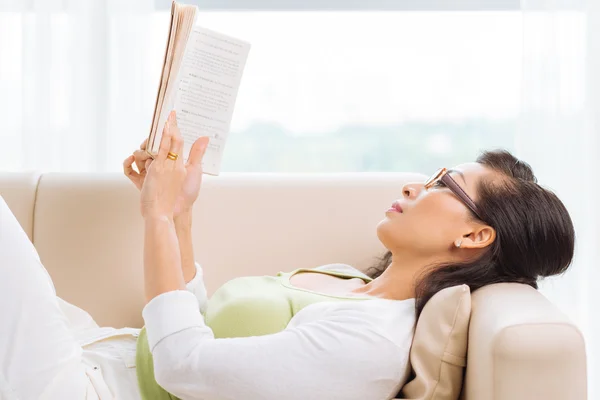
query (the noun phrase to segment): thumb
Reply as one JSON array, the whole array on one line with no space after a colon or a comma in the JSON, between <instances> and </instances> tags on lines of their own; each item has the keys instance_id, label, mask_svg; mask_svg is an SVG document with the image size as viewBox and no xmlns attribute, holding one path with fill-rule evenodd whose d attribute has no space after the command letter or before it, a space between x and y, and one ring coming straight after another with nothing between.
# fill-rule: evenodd
<instances>
[{"instance_id":1,"label":"thumb","mask_svg":"<svg viewBox=\"0 0 600 400\"><path fill-rule=\"evenodd\" d=\"M206 151L210 139L208 136L204 136L197 139L192 146L188 160L188 165L192 165L194 166L201 165L202 159Z\"/></svg>"}]
</instances>

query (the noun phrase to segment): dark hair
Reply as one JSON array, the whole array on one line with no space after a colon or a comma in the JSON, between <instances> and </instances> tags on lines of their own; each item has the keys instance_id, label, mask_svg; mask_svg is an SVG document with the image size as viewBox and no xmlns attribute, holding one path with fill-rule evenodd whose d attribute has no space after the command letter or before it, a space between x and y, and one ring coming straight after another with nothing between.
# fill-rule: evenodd
<instances>
[{"instance_id":1,"label":"dark hair","mask_svg":"<svg viewBox=\"0 0 600 400\"><path fill-rule=\"evenodd\" d=\"M571 263L574 252L575 231L570 216L564 205L554 193L538 185L532 170L528 164L519 160L507 151L485 151L478 157L477 162L503 175L505 179L493 181L483 179L477 186L478 199L476 202L483 221L496 229L496 239L482 256L475 260L458 264L454 263L439 265L428 268L416 282L416 311L419 316L426 302L441 289L465 283L473 291L490 284L505 282L515 282L529 285L537 289L537 281L539 277L547 277L565 272ZM367 273L373 278L379 276L390 265L392 253L388 251ZM471 218L477 218L473 213Z\"/></svg>"}]
</instances>

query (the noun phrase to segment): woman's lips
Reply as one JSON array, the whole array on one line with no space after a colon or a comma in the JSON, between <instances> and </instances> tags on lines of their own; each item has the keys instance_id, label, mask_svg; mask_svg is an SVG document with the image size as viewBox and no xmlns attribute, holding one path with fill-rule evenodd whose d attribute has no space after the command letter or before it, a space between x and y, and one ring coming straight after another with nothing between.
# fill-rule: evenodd
<instances>
[{"instance_id":1,"label":"woman's lips","mask_svg":"<svg viewBox=\"0 0 600 400\"><path fill-rule=\"evenodd\" d=\"M397 212L402 213L403 211L399 203L395 202L392 205L386 212Z\"/></svg>"}]
</instances>

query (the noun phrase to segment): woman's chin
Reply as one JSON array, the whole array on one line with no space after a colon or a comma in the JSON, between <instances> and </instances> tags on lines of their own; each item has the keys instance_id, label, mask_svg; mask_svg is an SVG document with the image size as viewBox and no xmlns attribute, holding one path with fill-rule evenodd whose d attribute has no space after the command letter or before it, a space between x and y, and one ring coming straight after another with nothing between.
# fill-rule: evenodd
<instances>
[{"instance_id":1,"label":"woman's chin","mask_svg":"<svg viewBox=\"0 0 600 400\"><path fill-rule=\"evenodd\" d=\"M400 222L398 218L401 214L397 212L391 213L393 212L388 212L383 219L381 219L377 226L378 230L381 227L390 227L387 229L398 229Z\"/></svg>"},{"instance_id":2,"label":"woman's chin","mask_svg":"<svg viewBox=\"0 0 600 400\"><path fill-rule=\"evenodd\" d=\"M392 222L391 219L386 217L378 223L376 230L377 230L377 235L381 243L388 249L388 245L395 234L397 235L398 227L393 225L397 225Z\"/></svg>"}]
</instances>

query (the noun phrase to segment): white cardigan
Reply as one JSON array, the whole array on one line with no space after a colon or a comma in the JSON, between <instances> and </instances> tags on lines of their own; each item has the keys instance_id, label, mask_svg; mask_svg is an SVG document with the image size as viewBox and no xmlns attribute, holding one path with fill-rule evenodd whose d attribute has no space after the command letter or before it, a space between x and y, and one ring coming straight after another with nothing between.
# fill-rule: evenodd
<instances>
[{"instance_id":1,"label":"white cardigan","mask_svg":"<svg viewBox=\"0 0 600 400\"><path fill-rule=\"evenodd\" d=\"M188 291L175 291L162 294L151 300L143 310L149 344L154 358L155 374L158 383L167 391L182 399L280 400L333 399L381 400L394 397L408 377L409 369L408 359L415 321L414 300L398 301L378 299L359 302L324 302L308 306L295 315L284 331L271 335L246 338L215 339L210 328L206 326L200 310L206 307L207 300L201 268L197 265L197 275L187 285ZM81 326L74 325L74 331L84 347L84 360L98 368L99 373L94 384L102 400L102 391L119 399L140 399L135 371L135 345L138 329L98 328L84 311L69 305L71 315Z\"/></svg>"}]
</instances>

